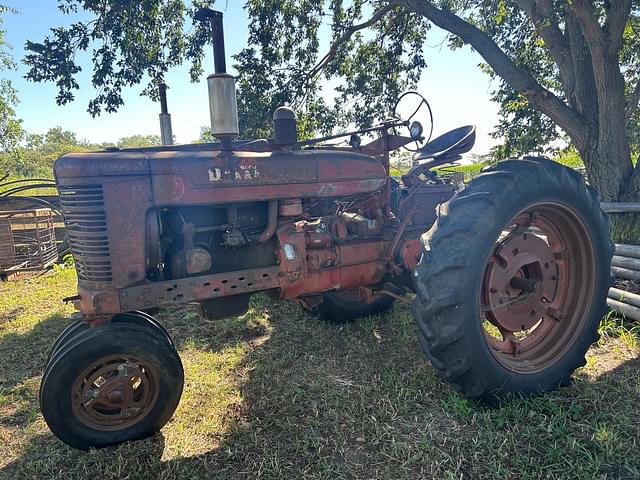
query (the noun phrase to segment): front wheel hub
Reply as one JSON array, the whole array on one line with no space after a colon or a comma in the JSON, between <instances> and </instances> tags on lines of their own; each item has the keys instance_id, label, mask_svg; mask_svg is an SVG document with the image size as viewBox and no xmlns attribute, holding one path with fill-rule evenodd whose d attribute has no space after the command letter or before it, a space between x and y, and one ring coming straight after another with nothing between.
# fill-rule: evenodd
<instances>
[{"instance_id":1,"label":"front wheel hub","mask_svg":"<svg viewBox=\"0 0 640 480\"><path fill-rule=\"evenodd\" d=\"M157 373L154 368L132 357L115 356L102 359L88 367L77 379L72 390L72 404L74 412L85 425L97 430L118 430L126 428L140 421L149 413L156 403L158 396Z\"/></svg>"}]
</instances>

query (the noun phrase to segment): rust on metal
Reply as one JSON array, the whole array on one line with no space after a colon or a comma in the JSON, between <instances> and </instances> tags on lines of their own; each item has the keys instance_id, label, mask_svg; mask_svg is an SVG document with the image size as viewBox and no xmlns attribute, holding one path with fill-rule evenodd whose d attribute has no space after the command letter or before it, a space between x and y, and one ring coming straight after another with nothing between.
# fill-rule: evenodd
<instances>
[{"instance_id":1,"label":"rust on metal","mask_svg":"<svg viewBox=\"0 0 640 480\"><path fill-rule=\"evenodd\" d=\"M417 236L431 225L435 217L434 206L453 195L451 185L419 185L401 193L398 211L390 212L389 150L407 142L408 138L385 134L366 149L370 155L344 149L260 151L265 149L224 151L210 146L170 147L64 155L55 165L61 204L78 273L80 298L73 301L88 321L98 324L116 313L186 302L202 302L272 289L283 299L317 298L323 292L356 289L389 280L415 267L421 250ZM244 296L241 301L230 300L238 311L247 302Z\"/></svg>"},{"instance_id":2,"label":"rust on metal","mask_svg":"<svg viewBox=\"0 0 640 480\"><path fill-rule=\"evenodd\" d=\"M103 358L87 367L77 378L73 385L71 393L71 403L73 412L80 421L90 428L97 430L107 431L124 429L141 421L148 415L155 405L159 397L158 372L155 366L144 364L133 357L119 355Z\"/></svg>"},{"instance_id":3,"label":"rust on metal","mask_svg":"<svg viewBox=\"0 0 640 480\"><path fill-rule=\"evenodd\" d=\"M118 290L119 304L116 311L142 310L153 306L161 306L207 299L277 288L281 286L278 267L273 267L266 269L256 269L172 280Z\"/></svg>"},{"instance_id":4,"label":"rust on metal","mask_svg":"<svg viewBox=\"0 0 640 480\"><path fill-rule=\"evenodd\" d=\"M583 239L589 239L584 223L576 214L560 205L543 203L525 210L507 223L514 228L503 233L487 263L484 274L481 295L483 316L500 331L498 336L485 331L485 336L496 359L506 367L517 372L533 373L556 361L564 352L558 350L558 345L567 345L561 339L575 335L584 319L583 310L590 308L592 287L595 280L593 246ZM581 278L581 283L569 282L569 278Z\"/></svg>"}]
</instances>

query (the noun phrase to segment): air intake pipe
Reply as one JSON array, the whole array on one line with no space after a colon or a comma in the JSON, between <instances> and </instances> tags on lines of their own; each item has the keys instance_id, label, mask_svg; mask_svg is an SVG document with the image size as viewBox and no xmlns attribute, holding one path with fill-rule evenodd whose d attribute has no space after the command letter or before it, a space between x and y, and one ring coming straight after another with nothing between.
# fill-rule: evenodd
<instances>
[{"instance_id":1,"label":"air intake pipe","mask_svg":"<svg viewBox=\"0 0 640 480\"><path fill-rule=\"evenodd\" d=\"M221 141L223 149L230 149L232 139L238 136L239 132L235 83L235 78L226 72L226 67L223 22L223 13L206 8L200 8L195 16L196 20L209 21L210 25L213 49L215 73L207 77L208 86L211 126L212 135Z\"/></svg>"},{"instance_id":2,"label":"air intake pipe","mask_svg":"<svg viewBox=\"0 0 640 480\"><path fill-rule=\"evenodd\" d=\"M166 92L167 88L166 84L162 83L159 87L159 95L161 107L161 112L159 116L160 121L161 137L162 145L173 145L173 136L172 129L171 116L168 112L167 99Z\"/></svg>"}]
</instances>

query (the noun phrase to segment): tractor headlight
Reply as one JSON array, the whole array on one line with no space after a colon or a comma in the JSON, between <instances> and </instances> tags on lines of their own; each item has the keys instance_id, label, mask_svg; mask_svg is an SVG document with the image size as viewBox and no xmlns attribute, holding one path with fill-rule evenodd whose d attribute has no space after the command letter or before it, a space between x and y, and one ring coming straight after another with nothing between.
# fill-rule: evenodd
<instances>
[{"instance_id":1,"label":"tractor headlight","mask_svg":"<svg viewBox=\"0 0 640 480\"><path fill-rule=\"evenodd\" d=\"M409 128L410 132L410 136L413 140L417 140L421 138L423 133L423 127L421 123L417 121L413 121L415 122L412 122Z\"/></svg>"}]
</instances>

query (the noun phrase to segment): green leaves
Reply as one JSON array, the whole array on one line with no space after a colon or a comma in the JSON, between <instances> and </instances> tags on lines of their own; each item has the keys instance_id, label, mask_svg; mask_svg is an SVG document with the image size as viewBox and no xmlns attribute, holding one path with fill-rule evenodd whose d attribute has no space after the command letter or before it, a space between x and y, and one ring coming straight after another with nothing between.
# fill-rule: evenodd
<instances>
[{"instance_id":1,"label":"green leaves","mask_svg":"<svg viewBox=\"0 0 640 480\"><path fill-rule=\"evenodd\" d=\"M57 103L63 105L74 100L75 91L80 88L75 76L82 70L75 59L77 55L90 50L93 67L92 84L97 94L89 103L88 112L97 117L102 111L115 112L123 103L121 94L124 88L146 82L144 94L155 98L158 84L162 82L165 73L172 67L183 63L189 56L189 43L202 41L199 36L184 32L187 8L182 0L117 0L107 1L85 0L58 0L59 9L66 14L83 10L94 18L88 21L74 23L67 27L53 27L49 36L39 42L28 41L25 48L30 52L24 59L29 68L25 78L38 82L47 81L54 82L58 88Z\"/></svg>"},{"instance_id":2,"label":"green leaves","mask_svg":"<svg viewBox=\"0 0 640 480\"><path fill-rule=\"evenodd\" d=\"M427 62L423 51L430 25L427 18L384 0L245 0L245 8L250 21L248 44L235 58L238 80L240 125L243 138L267 137L271 135L271 114L278 106L288 104L297 110L302 137L331 132L346 125L363 127L387 116L399 93L416 85ZM204 51L210 42L207 29L193 18L197 7L214 5L214 0L58 0L58 8L65 13L85 12L89 19L66 26L55 26L44 40L27 42L28 79L55 83L58 88L57 103L64 104L74 100L80 67L76 60L80 54L90 55L92 60L91 82L97 92L87 107L92 115L115 111L121 106L123 90L134 85L145 84L144 94L156 98L158 85L170 68L186 62L191 64L190 75L193 80L202 78ZM576 100L576 88L567 88L549 49L538 33L540 29L558 29L560 39L567 36L567 21L571 6L567 2L511 0L439 0L430 3L465 20L487 34L520 71L533 79L544 90L581 115L584 102ZM500 155L518 155L547 144L561 135L553 123L531 104L532 97L515 90L496 76L498 82L492 98L501 104L499 123L494 135L506 139ZM640 32L636 1L624 35L620 59L630 104L640 75ZM629 137L637 144L638 114L635 110L629 123ZM611 2L593 2L599 17L605 18ZM449 40L450 48L463 46L461 38L453 36ZM0 43L0 65L7 61ZM490 75L495 76L492 68L483 67Z\"/></svg>"},{"instance_id":3,"label":"green leaves","mask_svg":"<svg viewBox=\"0 0 640 480\"><path fill-rule=\"evenodd\" d=\"M18 103L17 92L10 81L0 76L0 148L0 152L9 150L15 147L23 136L21 121L15 117L15 107ZM16 69L16 65L10 53L10 46L6 44L5 37L5 31L3 27L4 22L3 15L9 13L15 13L11 9L4 5L0 5L0 74L1 76L3 71Z\"/></svg>"},{"instance_id":4,"label":"green leaves","mask_svg":"<svg viewBox=\"0 0 640 480\"><path fill-rule=\"evenodd\" d=\"M389 10L388 2L355 0L347 2L341 0L323 1L275 1L251 0L246 4L251 21L250 28L249 47L238 55L241 122L250 134L268 133L268 117L275 107L288 103L295 108L304 128L303 134L328 133L336 128L353 124L363 127L388 116L392 106L400 92L417 84L426 62L422 53L428 27L426 20L396 7ZM378 19L369 25L369 19Z\"/></svg>"},{"instance_id":5,"label":"green leaves","mask_svg":"<svg viewBox=\"0 0 640 480\"><path fill-rule=\"evenodd\" d=\"M8 173L11 177L24 178L36 177L41 178L51 178L53 173L53 162L63 154L73 152L82 152L99 150L108 147L130 148L158 146L162 143L158 135L133 135L128 137L120 138L116 144L110 143L94 144L78 139L74 132L64 130L60 127L52 127L44 134L28 134L24 136L24 141L17 145L10 151L0 152L0 178Z\"/></svg>"},{"instance_id":6,"label":"green leaves","mask_svg":"<svg viewBox=\"0 0 640 480\"><path fill-rule=\"evenodd\" d=\"M422 51L428 28L427 20L397 8L386 14L379 21L346 39L330 53L321 72L314 73L314 68L330 48L330 40L335 41L382 9L388 8L386 1L340 0L247 0L245 8L250 20L248 47L237 55L240 124L245 137L270 136L271 113L280 105L288 104L297 108L303 136L331 131L338 125L356 124L362 127L386 116L399 92L416 84L426 63ZM197 0L190 4L182 0L58 0L58 7L64 13L86 12L90 20L52 28L49 35L40 41L27 41L27 79L38 82L54 82L58 88L57 102L62 105L74 100L81 68L77 60L81 54L91 55L93 69L91 79L96 94L87 108L92 115L116 111L122 104L122 89L142 83L146 84L143 94L156 98L156 88L171 67L187 62L191 63L190 73L193 80L202 78L204 49L210 42L206 27L192 20L197 7L213 5L211 0Z\"/></svg>"}]
</instances>

